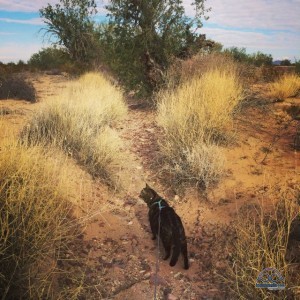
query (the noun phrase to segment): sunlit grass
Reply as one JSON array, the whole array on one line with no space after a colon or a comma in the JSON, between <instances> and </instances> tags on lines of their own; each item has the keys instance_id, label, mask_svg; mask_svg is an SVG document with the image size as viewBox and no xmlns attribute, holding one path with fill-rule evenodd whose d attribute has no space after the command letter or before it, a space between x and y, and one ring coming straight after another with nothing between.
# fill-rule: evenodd
<instances>
[{"instance_id":1,"label":"sunlit grass","mask_svg":"<svg viewBox=\"0 0 300 300\"><path fill-rule=\"evenodd\" d=\"M219 141L226 138L226 131L232 124L232 118L242 98L242 87L235 71L225 67L219 67L208 71L201 76L195 76L189 80L183 82L175 89L170 89L163 92L158 96L158 123L164 128L164 137L161 143L161 149L163 153L172 164L174 168L174 172L181 173L184 178L189 178L205 184L206 186L213 182L217 181L222 174L224 163L224 158L220 147L218 147Z\"/></svg>"},{"instance_id":2,"label":"sunlit grass","mask_svg":"<svg viewBox=\"0 0 300 300\"><path fill-rule=\"evenodd\" d=\"M35 298L46 297L52 289L51 275L56 266L56 260L68 241L72 241L76 235L77 226L73 216L73 208L77 201L74 197L70 198L70 191L73 187L70 181L70 175L67 171L68 166L64 158L49 149L42 149L38 147L24 147L8 136L2 137L0 144L0 264L0 295L5 299ZM0 129L4 129L2 124Z\"/></svg>"},{"instance_id":3,"label":"sunlit grass","mask_svg":"<svg viewBox=\"0 0 300 300\"><path fill-rule=\"evenodd\" d=\"M286 188L280 195L276 194L275 198L280 198L279 202L275 204L272 212L264 210L263 205L258 206L257 210L247 215L241 213L235 225L236 233L237 237L234 246L231 266L228 271L226 280L235 295L239 299L298 299L300 292L300 287L299 264L293 264L288 255L289 239L293 222L300 217L299 198L299 189ZM256 288L255 286L259 273L266 268L276 268L285 279L285 289L281 291L273 292L265 288Z\"/></svg>"},{"instance_id":4,"label":"sunlit grass","mask_svg":"<svg viewBox=\"0 0 300 300\"><path fill-rule=\"evenodd\" d=\"M35 116L23 131L22 136L23 141L31 145L42 144L47 145L51 144L61 148L80 163L86 166L93 176L97 176L101 177L106 181L111 184L114 180L116 170L115 168L121 161L120 151L119 150L121 142L116 133L111 129L117 121L123 118L127 110L121 91L101 75L97 73L88 73L80 78L76 81L70 83L64 91L57 98L50 102L39 112Z\"/></svg>"},{"instance_id":5,"label":"sunlit grass","mask_svg":"<svg viewBox=\"0 0 300 300\"><path fill-rule=\"evenodd\" d=\"M278 101L283 101L287 98L296 96L297 94L300 90L300 77L294 74L288 74L281 77L277 80L274 82L269 84L269 91L267 95L271 98L273 98L277 100Z\"/></svg>"}]
</instances>

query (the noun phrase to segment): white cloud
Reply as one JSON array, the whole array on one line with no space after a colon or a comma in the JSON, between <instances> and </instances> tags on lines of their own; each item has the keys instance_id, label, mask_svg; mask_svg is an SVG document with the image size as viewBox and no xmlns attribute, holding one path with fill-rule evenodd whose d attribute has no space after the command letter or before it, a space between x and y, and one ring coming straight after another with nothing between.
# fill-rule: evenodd
<instances>
[{"instance_id":1,"label":"white cloud","mask_svg":"<svg viewBox=\"0 0 300 300\"><path fill-rule=\"evenodd\" d=\"M25 20L21 19L2 18L0 18L0 21L8 23L16 23L20 24L35 25L42 25L44 24L41 18L34 18Z\"/></svg>"},{"instance_id":2,"label":"white cloud","mask_svg":"<svg viewBox=\"0 0 300 300\"><path fill-rule=\"evenodd\" d=\"M9 36L14 35L17 33L9 32L1 32L0 30L0 36Z\"/></svg>"},{"instance_id":3,"label":"white cloud","mask_svg":"<svg viewBox=\"0 0 300 300\"><path fill-rule=\"evenodd\" d=\"M238 28L265 29L268 30L285 30L300 31L300 26L299 18L300 12L300 8L299 1L295 0L284 0L286 1L278 0L258 0L246 1L226 0L228 1L220 0L207 0L207 6L211 6L212 10L209 14L210 18L209 22L215 23L224 26Z\"/></svg>"},{"instance_id":4,"label":"white cloud","mask_svg":"<svg viewBox=\"0 0 300 300\"><path fill-rule=\"evenodd\" d=\"M42 8L47 6L48 3L52 5L59 3L59 0L34 0L36 1L28 0L0 0L0 10L9 11L30 12L38 12L38 10ZM96 2L99 7L105 2L107 2L108 1L98 0Z\"/></svg>"},{"instance_id":5,"label":"white cloud","mask_svg":"<svg viewBox=\"0 0 300 300\"><path fill-rule=\"evenodd\" d=\"M296 49L300 46L297 40L297 35L292 33L286 33L276 32L270 35L258 32L246 32L235 30L230 30L215 28L205 28L205 27L201 29L201 32L206 34L207 38L211 38L217 41L222 43L226 47L234 46L250 48L264 49Z\"/></svg>"},{"instance_id":6,"label":"white cloud","mask_svg":"<svg viewBox=\"0 0 300 300\"><path fill-rule=\"evenodd\" d=\"M235 30L231 30L215 28L205 28L205 27L201 29L201 33L204 33L208 36L206 37L222 43L226 47L236 46L240 47L244 47L251 51L247 52L260 51L267 53L273 54L273 57L280 55L279 53L285 53L289 52L295 54L291 54L291 56L295 55L299 52L296 50L300 49L300 41L299 36L293 33L277 32L270 34L266 34L252 31L248 32L244 32Z\"/></svg>"},{"instance_id":7,"label":"white cloud","mask_svg":"<svg viewBox=\"0 0 300 300\"><path fill-rule=\"evenodd\" d=\"M42 44L36 43L28 43L25 45L22 43L15 42L11 42L0 46L0 61L5 63L10 62L16 62L20 60L26 61L30 58L32 54L38 52L43 46Z\"/></svg>"},{"instance_id":8,"label":"white cloud","mask_svg":"<svg viewBox=\"0 0 300 300\"><path fill-rule=\"evenodd\" d=\"M30 12L36 12L43 7L47 6L48 3L53 4L57 3L60 1L58 0L37 0L33 1L27 0L0 0L0 10L11 11Z\"/></svg>"}]
</instances>

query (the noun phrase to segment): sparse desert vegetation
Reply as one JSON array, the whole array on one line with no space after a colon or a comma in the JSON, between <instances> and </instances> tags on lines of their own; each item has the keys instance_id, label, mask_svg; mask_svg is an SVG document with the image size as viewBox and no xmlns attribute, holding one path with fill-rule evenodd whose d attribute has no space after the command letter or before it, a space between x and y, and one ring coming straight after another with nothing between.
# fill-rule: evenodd
<instances>
[{"instance_id":1,"label":"sparse desert vegetation","mask_svg":"<svg viewBox=\"0 0 300 300\"><path fill-rule=\"evenodd\" d=\"M158 121L164 130L164 136L161 142L161 148L164 155L170 162L174 172L178 175L186 179L191 179L206 186L218 180L224 172L224 156L220 146L227 136L232 124L233 116L243 98L242 86L239 80L236 70L230 66L225 65L224 67L218 66L214 66L201 75L196 75L188 80L183 80L176 89L168 89L160 93L158 97Z\"/></svg>"},{"instance_id":2,"label":"sparse desert vegetation","mask_svg":"<svg viewBox=\"0 0 300 300\"><path fill-rule=\"evenodd\" d=\"M300 290L300 277L296 267L299 262L299 258L298 254L295 250L295 242L300 239L299 232L299 221L300 213L299 200L300 192L298 186L286 187L282 192L278 192L273 191L264 195L259 205L251 207L239 216L235 227L237 240L234 245L234 249L233 256L231 260L231 268L227 278L227 282L238 299L295 299ZM286 288L280 291L273 292L267 289L255 288L258 274L267 267L266 266L272 267L277 269L283 277ZM272 210L266 208L264 202L272 203ZM279 201L274 201L275 197Z\"/></svg>"},{"instance_id":3,"label":"sparse desert vegetation","mask_svg":"<svg viewBox=\"0 0 300 300\"><path fill-rule=\"evenodd\" d=\"M70 174L66 171L68 167L64 158L56 153L37 147L28 148L21 145L10 137L0 141L0 223L1 227L0 238L0 292L2 299L18 299L22 297L38 299L51 297L53 290L53 279L60 272L56 262L61 258L61 254L78 233L79 220L73 218L73 209L77 205L76 198L70 198L74 186L70 181ZM1 125L2 130L6 129Z\"/></svg>"},{"instance_id":4,"label":"sparse desert vegetation","mask_svg":"<svg viewBox=\"0 0 300 300\"><path fill-rule=\"evenodd\" d=\"M245 82L239 65L226 56L214 56L197 57L181 62L183 67L177 70L176 66L167 74L168 84L156 94L157 110L140 107L133 99L128 109L121 89L99 73L93 72L65 82L52 98L39 98L41 103L26 104L10 99L4 101L0 109L2 122L0 155L1 187L1 215L2 233L1 259L5 260L1 274L1 292L13 297L21 293L37 298L59 299L85 297L89 299L115 297L136 299L142 295L152 296L151 281L155 256L151 248L153 244L147 233L147 214L144 206L138 204L137 196L145 181L158 185L179 213L186 226L191 264L188 278L177 268L174 273L161 261L159 277L169 278L171 294L202 297L206 296L235 299L295 297L299 296L299 282L298 241L289 242L294 222L299 216L298 191L295 184L299 175L297 167L297 155L292 146L297 126L297 98L286 99L284 104L267 100L243 106ZM286 289L280 293L254 288L258 274L266 267L275 267L284 276ZM27 105L35 109L19 128L19 134L10 134L8 129L20 117L24 118L29 110L19 110ZM84 184L91 185L94 192L82 193L82 173L92 175ZM269 195L264 193L269 189L262 185L268 173L273 175L270 180L275 187ZM50 75L42 75L49 79L34 82L35 88L40 91L42 85L52 80ZM115 192L106 186L123 186ZM81 175L70 164L81 166ZM159 285L158 292L162 297L165 289ZM205 282L205 290L198 285L198 280ZM282 158L274 161L274 153ZM91 204L94 208L92 213L87 209ZM252 101L250 92L246 102ZM85 235L78 234L79 227ZM194 191L204 193L196 196ZM282 178L282 169L287 179ZM138 236L145 237L142 243ZM80 227L83 219L85 227Z\"/></svg>"},{"instance_id":5,"label":"sparse desert vegetation","mask_svg":"<svg viewBox=\"0 0 300 300\"><path fill-rule=\"evenodd\" d=\"M64 91L55 99L49 103L37 114L34 117L24 129L21 135L24 143L30 145L53 145L62 149L69 155L78 160L80 164L84 165L93 176L99 177L113 184L115 168L120 162L120 154L119 150L121 141L111 127L114 123L126 114L126 108L121 90L114 86L106 79L102 75L94 73L89 73L70 83Z\"/></svg>"},{"instance_id":6,"label":"sparse desert vegetation","mask_svg":"<svg viewBox=\"0 0 300 300\"><path fill-rule=\"evenodd\" d=\"M33 55L28 62L0 64L0 299L78 299L87 300L102 299L131 300L152 299L154 290L156 299L251 299L300 299L300 163L300 126L299 61L282 60L275 68L272 56L261 52L248 54L245 48L233 47L229 49L199 33L203 19L209 11L202 1L193 1L195 16L185 16L184 1L110 1L107 7L109 22L98 24L96 2L92 0L60 0L58 5L49 4L39 11L46 25L44 33L53 36L59 47L46 48ZM187 239L190 269L183 271L181 261L172 269L162 258L164 253L151 238L147 208L138 195L147 182L177 211L184 226ZM283 291L256 287L261 272L270 268L280 274ZM275 289L279 277L272 278Z\"/></svg>"},{"instance_id":7,"label":"sparse desert vegetation","mask_svg":"<svg viewBox=\"0 0 300 300\"><path fill-rule=\"evenodd\" d=\"M268 96L273 99L277 101L285 101L283 100L290 97L294 97L299 93L300 89L300 78L298 75L294 74L286 74L288 75L284 75L275 81L269 84L269 89Z\"/></svg>"},{"instance_id":8,"label":"sparse desert vegetation","mask_svg":"<svg viewBox=\"0 0 300 300\"><path fill-rule=\"evenodd\" d=\"M2 99L3 100L11 98L16 99L26 100L31 102L35 102L36 100L36 92L34 88L31 83L25 81L22 75L13 75L15 76L10 75L0 74L0 100Z\"/></svg>"}]
</instances>

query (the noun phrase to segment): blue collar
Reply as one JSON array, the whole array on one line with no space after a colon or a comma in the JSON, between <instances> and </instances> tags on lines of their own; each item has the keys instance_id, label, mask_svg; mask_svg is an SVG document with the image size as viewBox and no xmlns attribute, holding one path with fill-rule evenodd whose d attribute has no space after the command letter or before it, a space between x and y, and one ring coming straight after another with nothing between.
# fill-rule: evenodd
<instances>
[{"instance_id":1,"label":"blue collar","mask_svg":"<svg viewBox=\"0 0 300 300\"><path fill-rule=\"evenodd\" d=\"M162 200L161 198L159 201L152 203L151 207L152 206L156 204L158 204L158 206L160 210L166 206L162 206L161 204Z\"/></svg>"}]
</instances>

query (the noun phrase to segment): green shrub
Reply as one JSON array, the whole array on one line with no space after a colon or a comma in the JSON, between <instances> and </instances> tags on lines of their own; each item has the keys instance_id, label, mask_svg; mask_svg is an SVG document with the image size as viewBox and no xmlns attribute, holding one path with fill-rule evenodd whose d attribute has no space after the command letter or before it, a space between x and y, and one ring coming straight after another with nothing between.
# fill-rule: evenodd
<instances>
[{"instance_id":1,"label":"green shrub","mask_svg":"<svg viewBox=\"0 0 300 300\"><path fill-rule=\"evenodd\" d=\"M54 47L49 47L41 50L37 53L33 54L29 60L28 63L29 66L40 70L48 70L57 69L64 70L68 69L69 66L72 65L71 59L66 51L60 48Z\"/></svg>"}]
</instances>

